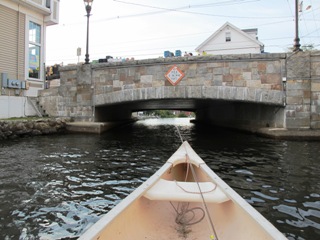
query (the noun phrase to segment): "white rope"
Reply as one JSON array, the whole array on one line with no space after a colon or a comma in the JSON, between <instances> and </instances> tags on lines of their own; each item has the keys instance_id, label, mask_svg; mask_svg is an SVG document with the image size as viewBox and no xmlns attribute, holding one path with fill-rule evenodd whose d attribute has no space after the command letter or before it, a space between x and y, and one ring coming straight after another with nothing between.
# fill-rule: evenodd
<instances>
[{"instance_id":1,"label":"white rope","mask_svg":"<svg viewBox=\"0 0 320 240\"><path fill-rule=\"evenodd\" d=\"M210 236L212 240L213 239L219 240L216 232L210 215L209 212L207 205L204 198L203 193L202 191L199 183L194 169L192 164L189 160L189 156L186 148L185 147L186 155L186 161L188 165L188 167L190 166L193 178L197 185L199 190L200 195L202 199L202 203L204 207L206 214L208 217L207 219L210 227L212 231L213 235ZM183 139L181 135L178 127L176 126L178 134L179 134L181 142L183 143ZM186 177L187 179L187 176Z\"/></svg>"}]
</instances>

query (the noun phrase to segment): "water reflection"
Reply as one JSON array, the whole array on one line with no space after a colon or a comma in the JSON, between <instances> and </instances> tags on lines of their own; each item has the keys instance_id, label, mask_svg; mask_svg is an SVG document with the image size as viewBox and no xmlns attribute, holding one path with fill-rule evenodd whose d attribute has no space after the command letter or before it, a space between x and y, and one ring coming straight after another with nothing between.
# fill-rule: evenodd
<instances>
[{"instance_id":1,"label":"water reflection","mask_svg":"<svg viewBox=\"0 0 320 240\"><path fill-rule=\"evenodd\" d=\"M47 239L72 238L78 236L156 171L179 146L181 142L174 132L174 124L178 125L181 133L211 168L283 232L290 239L317 239L320 235L320 189L319 185L320 171L316 164L320 161L319 142L300 142L276 141L204 126L196 126L182 120L146 120L100 135L75 134L62 136L46 136L0 143L0 239Z\"/></svg>"}]
</instances>

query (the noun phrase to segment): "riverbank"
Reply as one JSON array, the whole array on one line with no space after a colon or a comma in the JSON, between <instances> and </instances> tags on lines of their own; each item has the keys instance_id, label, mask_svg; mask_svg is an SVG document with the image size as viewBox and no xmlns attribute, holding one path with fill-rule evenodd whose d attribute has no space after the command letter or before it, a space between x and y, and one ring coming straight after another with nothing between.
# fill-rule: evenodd
<instances>
[{"instance_id":1,"label":"riverbank","mask_svg":"<svg viewBox=\"0 0 320 240\"><path fill-rule=\"evenodd\" d=\"M71 120L67 118L40 118L38 119L25 119L19 120L21 119L10 120L12 119L4 120L0 120L0 140L8 139L12 139L22 137L30 137L34 136L61 133L65 132L67 123Z\"/></svg>"},{"instance_id":2,"label":"riverbank","mask_svg":"<svg viewBox=\"0 0 320 240\"><path fill-rule=\"evenodd\" d=\"M12 139L20 137L28 137L60 133L68 132L72 132L95 133L99 134L112 128L139 120L137 119L133 119L129 121L104 123L80 122L72 122L70 118L28 118L26 119L14 119L0 120L0 140L8 139ZM249 131L259 136L274 139L282 140L305 141L320 141L320 130L304 129L296 129L298 130L281 128L261 128L254 132ZM189 122L198 123L194 119Z\"/></svg>"},{"instance_id":3,"label":"riverbank","mask_svg":"<svg viewBox=\"0 0 320 240\"><path fill-rule=\"evenodd\" d=\"M275 128L268 128L252 129L248 127L249 128L240 129L234 128L227 126L220 126L214 125L209 122L201 122L195 119L190 120L190 122L197 124L206 124L212 126L220 127L237 131L241 131L253 134L255 134L262 137L274 139L279 140L303 141L320 141L320 130L310 129L297 129Z\"/></svg>"}]
</instances>

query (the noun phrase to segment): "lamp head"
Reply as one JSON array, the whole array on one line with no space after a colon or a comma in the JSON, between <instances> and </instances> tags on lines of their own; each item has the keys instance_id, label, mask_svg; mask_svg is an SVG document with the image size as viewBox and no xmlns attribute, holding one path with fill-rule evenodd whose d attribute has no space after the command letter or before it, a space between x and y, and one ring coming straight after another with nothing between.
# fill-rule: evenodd
<instances>
[{"instance_id":1,"label":"lamp head","mask_svg":"<svg viewBox=\"0 0 320 240\"><path fill-rule=\"evenodd\" d=\"M90 13L93 1L94 0L84 0L84 3L88 16L89 14Z\"/></svg>"}]
</instances>

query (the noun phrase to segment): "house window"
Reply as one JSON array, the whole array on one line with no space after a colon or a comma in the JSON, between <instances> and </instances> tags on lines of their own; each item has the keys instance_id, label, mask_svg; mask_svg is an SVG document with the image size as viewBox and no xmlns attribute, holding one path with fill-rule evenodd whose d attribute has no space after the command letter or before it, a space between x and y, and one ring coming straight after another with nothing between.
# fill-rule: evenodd
<instances>
[{"instance_id":1,"label":"house window","mask_svg":"<svg viewBox=\"0 0 320 240\"><path fill-rule=\"evenodd\" d=\"M226 32L225 34L226 38L226 42L230 42L231 40L231 32Z\"/></svg>"},{"instance_id":2,"label":"house window","mask_svg":"<svg viewBox=\"0 0 320 240\"><path fill-rule=\"evenodd\" d=\"M40 71L41 41L41 26L31 21L29 23L29 33L28 58L28 76L31 78L40 79Z\"/></svg>"}]
</instances>

